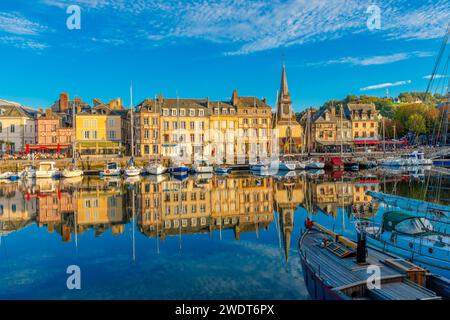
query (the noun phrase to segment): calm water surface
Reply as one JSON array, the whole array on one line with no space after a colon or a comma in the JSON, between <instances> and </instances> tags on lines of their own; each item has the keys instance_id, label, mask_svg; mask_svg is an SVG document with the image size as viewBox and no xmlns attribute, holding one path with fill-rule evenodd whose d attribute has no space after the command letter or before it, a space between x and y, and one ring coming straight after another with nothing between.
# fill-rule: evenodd
<instances>
[{"instance_id":1,"label":"calm water surface","mask_svg":"<svg viewBox=\"0 0 450 320\"><path fill-rule=\"evenodd\" d=\"M305 220L308 216L330 228L354 237L354 213L374 218L384 209L364 193L368 190L378 191L437 202L448 205L450 201L450 178L421 171L378 171L351 173L302 174L292 177L258 177L243 173L223 177L193 176L182 182L169 177L143 177L131 180L87 178L76 180L42 180L0 184L0 299L308 299L297 251L297 242ZM81 269L81 290L68 290L66 286L67 275L66 270L69 265L78 265Z\"/></svg>"}]
</instances>

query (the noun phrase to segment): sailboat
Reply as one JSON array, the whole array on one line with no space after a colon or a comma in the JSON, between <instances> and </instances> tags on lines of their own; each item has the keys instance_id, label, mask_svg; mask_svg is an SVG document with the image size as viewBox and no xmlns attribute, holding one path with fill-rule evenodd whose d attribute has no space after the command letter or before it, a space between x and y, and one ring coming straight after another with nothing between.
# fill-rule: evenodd
<instances>
[{"instance_id":1,"label":"sailboat","mask_svg":"<svg viewBox=\"0 0 450 320\"><path fill-rule=\"evenodd\" d=\"M167 172L167 168L159 161L155 161L153 162L149 162L149 164L144 168L144 172L153 175L161 175ZM154 99L154 111L156 114L156 96ZM155 140L155 136L153 139Z\"/></svg>"},{"instance_id":2,"label":"sailboat","mask_svg":"<svg viewBox=\"0 0 450 320\"><path fill-rule=\"evenodd\" d=\"M170 168L170 172L172 175L184 177L185 175L186 177L189 172L189 168L184 165L181 160L179 160L174 162L174 163ZM179 105L179 99L177 96L177 113L178 123L178 127L180 127L179 112L180 114ZM181 140L181 136L177 138L179 143ZM180 147L180 157L182 151Z\"/></svg>"},{"instance_id":3,"label":"sailboat","mask_svg":"<svg viewBox=\"0 0 450 320\"><path fill-rule=\"evenodd\" d=\"M130 121L131 143L131 157L129 161L128 162L128 166L124 169L124 174L129 177L138 176L141 174L141 168L137 168L134 163L134 126L133 109L132 90L132 86L130 86Z\"/></svg>"},{"instance_id":4,"label":"sailboat","mask_svg":"<svg viewBox=\"0 0 450 320\"><path fill-rule=\"evenodd\" d=\"M302 161L301 163L304 169L307 170L320 170L324 169L325 165L324 163L315 158L311 158L309 157L306 161ZM310 148L311 134L311 111L312 110L308 109L307 114L306 134L304 136L305 139L304 144L307 142L308 154L308 156L311 152ZM302 148L302 152L303 154L303 150ZM307 141L306 140L307 137Z\"/></svg>"},{"instance_id":5,"label":"sailboat","mask_svg":"<svg viewBox=\"0 0 450 320\"><path fill-rule=\"evenodd\" d=\"M220 175L221 174L228 174L231 170L232 169L225 167L227 166L220 165L216 165L218 166L214 167L214 171L215 173ZM218 111L217 116L217 120L220 126L219 116L220 112L220 102L218 102L217 105L217 109Z\"/></svg>"},{"instance_id":6,"label":"sailboat","mask_svg":"<svg viewBox=\"0 0 450 320\"><path fill-rule=\"evenodd\" d=\"M83 171L76 166L75 145L75 135L74 135L72 143L72 164L69 168L65 168L62 172L62 176L65 178L70 178L79 177L83 175ZM75 104L73 104L72 109L72 123L73 131L76 132L75 113Z\"/></svg>"}]
</instances>

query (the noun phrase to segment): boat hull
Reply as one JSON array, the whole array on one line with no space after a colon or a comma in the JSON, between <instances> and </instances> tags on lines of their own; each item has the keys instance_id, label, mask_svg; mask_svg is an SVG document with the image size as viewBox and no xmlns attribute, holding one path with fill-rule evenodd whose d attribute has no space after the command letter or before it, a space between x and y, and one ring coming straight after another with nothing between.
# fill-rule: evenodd
<instances>
[{"instance_id":1,"label":"boat hull","mask_svg":"<svg viewBox=\"0 0 450 320\"><path fill-rule=\"evenodd\" d=\"M329 287L314 273L312 269L306 261L306 259L301 255L300 257L303 273L304 282L306 286L308 292L310 296L313 300L336 301L346 300L345 297L340 295L335 292Z\"/></svg>"},{"instance_id":2,"label":"boat hull","mask_svg":"<svg viewBox=\"0 0 450 320\"><path fill-rule=\"evenodd\" d=\"M121 174L120 169L107 169L103 171L102 170L102 175L105 176L120 176Z\"/></svg>"},{"instance_id":3,"label":"boat hull","mask_svg":"<svg viewBox=\"0 0 450 320\"><path fill-rule=\"evenodd\" d=\"M209 166L204 166L202 167L194 167L193 170L195 173L213 173L214 170L213 167Z\"/></svg>"},{"instance_id":4,"label":"boat hull","mask_svg":"<svg viewBox=\"0 0 450 320\"><path fill-rule=\"evenodd\" d=\"M167 170L168 169L162 166L150 166L146 168L146 170L149 174L154 175L159 175L164 174Z\"/></svg>"},{"instance_id":5,"label":"boat hull","mask_svg":"<svg viewBox=\"0 0 450 320\"><path fill-rule=\"evenodd\" d=\"M141 169L137 168L133 168L131 169L125 169L124 174L129 177L133 177L138 176L141 174Z\"/></svg>"},{"instance_id":6,"label":"boat hull","mask_svg":"<svg viewBox=\"0 0 450 320\"><path fill-rule=\"evenodd\" d=\"M57 172L55 171L36 171L35 174L35 178L51 178L55 177Z\"/></svg>"},{"instance_id":7,"label":"boat hull","mask_svg":"<svg viewBox=\"0 0 450 320\"><path fill-rule=\"evenodd\" d=\"M189 168L185 167L174 167L170 169L170 173L173 175L184 176L182 175L187 175L189 172Z\"/></svg>"},{"instance_id":8,"label":"boat hull","mask_svg":"<svg viewBox=\"0 0 450 320\"><path fill-rule=\"evenodd\" d=\"M83 175L83 171L81 170L64 170L62 173L62 177L66 178L70 178L79 177Z\"/></svg>"},{"instance_id":9,"label":"boat hull","mask_svg":"<svg viewBox=\"0 0 450 320\"><path fill-rule=\"evenodd\" d=\"M325 168L325 164L321 162L310 162L305 165L305 169L310 170L314 170L323 169Z\"/></svg>"}]
</instances>

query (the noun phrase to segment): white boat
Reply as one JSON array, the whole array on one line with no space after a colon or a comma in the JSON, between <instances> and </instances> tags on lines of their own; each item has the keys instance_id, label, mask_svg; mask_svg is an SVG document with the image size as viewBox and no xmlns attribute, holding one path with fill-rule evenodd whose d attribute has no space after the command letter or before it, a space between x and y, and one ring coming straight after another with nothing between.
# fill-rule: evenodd
<instances>
[{"instance_id":1,"label":"white boat","mask_svg":"<svg viewBox=\"0 0 450 320\"><path fill-rule=\"evenodd\" d=\"M131 135L131 157L128 162L128 164L124 171L125 176L130 177L135 177L140 175L142 170L142 168L138 168L135 166L134 159L134 124L133 107L133 103L132 86L130 86L130 111L131 131L130 129Z\"/></svg>"},{"instance_id":2,"label":"white boat","mask_svg":"<svg viewBox=\"0 0 450 320\"><path fill-rule=\"evenodd\" d=\"M129 165L124 171L124 174L129 177L138 176L141 174L141 168L138 168L133 165Z\"/></svg>"},{"instance_id":3,"label":"white boat","mask_svg":"<svg viewBox=\"0 0 450 320\"><path fill-rule=\"evenodd\" d=\"M151 163L145 168L146 172L152 175L160 175L165 173L166 171L167 173L167 168L161 164L159 163Z\"/></svg>"},{"instance_id":4,"label":"white boat","mask_svg":"<svg viewBox=\"0 0 450 320\"><path fill-rule=\"evenodd\" d=\"M304 161L305 169L309 170L313 170L324 169L325 165L325 163L315 160L307 160L305 163Z\"/></svg>"},{"instance_id":5,"label":"white boat","mask_svg":"<svg viewBox=\"0 0 450 320\"><path fill-rule=\"evenodd\" d=\"M58 173L59 172L57 168L56 167L56 163L52 161L47 161L49 162L40 162L38 168L35 172L35 177L38 178L51 178L55 177Z\"/></svg>"},{"instance_id":6,"label":"white boat","mask_svg":"<svg viewBox=\"0 0 450 320\"><path fill-rule=\"evenodd\" d=\"M213 166L209 165L207 161L205 160L197 160L192 167L192 170L196 173L213 173L214 171L214 170Z\"/></svg>"},{"instance_id":7,"label":"white boat","mask_svg":"<svg viewBox=\"0 0 450 320\"><path fill-rule=\"evenodd\" d=\"M295 169L298 170L302 170L306 169L306 163L301 161L296 161L295 165Z\"/></svg>"},{"instance_id":8,"label":"white boat","mask_svg":"<svg viewBox=\"0 0 450 320\"><path fill-rule=\"evenodd\" d=\"M83 174L83 170L79 169L75 167L71 168L67 168L62 171L62 175L64 178L68 178L81 177Z\"/></svg>"},{"instance_id":9,"label":"white boat","mask_svg":"<svg viewBox=\"0 0 450 320\"><path fill-rule=\"evenodd\" d=\"M76 162L75 149L76 151L75 144L75 139L73 139L72 146L72 164L70 167L66 168L62 171L62 176L65 178L72 178L79 177L83 176L83 171L76 166ZM75 124L76 126L75 117L75 104L73 104L72 111L72 123L74 127L74 131L76 131Z\"/></svg>"},{"instance_id":10,"label":"white boat","mask_svg":"<svg viewBox=\"0 0 450 320\"><path fill-rule=\"evenodd\" d=\"M0 174L0 179L9 179L13 176L15 175L11 172L5 172Z\"/></svg>"},{"instance_id":11,"label":"white boat","mask_svg":"<svg viewBox=\"0 0 450 320\"><path fill-rule=\"evenodd\" d=\"M254 174L266 176L264 175L271 175L271 168L269 164L259 163L258 164L252 165L250 168L250 169Z\"/></svg>"},{"instance_id":12,"label":"white boat","mask_svg":"<svg viewBox=\"0 0 450 320\"><path fill-rule=\"evenodd\" d=\"M426 159L424 153L421 151L415 151L408 155L403 155L400 157L390 157L380 161L380 164L384 166L411 166L432 165L433 163L434 162L430 159Z\"/></svg>"},{"instance_id":13,"label":"white boat","mask_svg":"<svg viewBox=\"0 0 450 320\"><path fill-rule=\"evenodd\" d=\"M230 173L231 169L230 168L218 166L214 168L214 172L217 174L226 174Z\"/></svg>"},{"instance_id":14,"label":"white boat","mask_svg":"<svg viewBox=\"0 0 450 320\"><path fill-rule=\"evenodd\" d=\"M121 169L117 162L108 162L105 168L101 173L104 176L120 176L121 172Z\"/></svg>"},{"instance_id":15,"label":"white boat","mask_svg":"<svg viewBox=\"0 0 450 320\"><path fill-rule=\"evenodd\" d=\"M278 170L281 171L295 171L297 167L297 162L299 161L288 160L290 161L279 161L278 164Z\"/></svg>"},{"instance_id":16,"label":"white boat","mask_svg":"<svg viewBox=\"0 0 450 320\"><path fill-rule=\"evenodd\" d=\"M279 166L279 170L282 171L288 171L301 170L305 169L304 163L295 159L295 156L289 155L285 155L281 160Z\"/></svg>"}]
</instances>

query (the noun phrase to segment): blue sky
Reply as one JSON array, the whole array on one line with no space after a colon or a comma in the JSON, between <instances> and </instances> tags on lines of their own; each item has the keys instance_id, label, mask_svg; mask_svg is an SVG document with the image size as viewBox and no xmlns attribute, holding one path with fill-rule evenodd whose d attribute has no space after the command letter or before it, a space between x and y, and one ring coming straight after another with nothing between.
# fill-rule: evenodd
<instances>
[{"instance_id":1,"label":"blue sky","mask_svg":"<svg viewBox=\"0 0 450 320\"><path fill-rule=\"evenodd\" d=\"M234 88L242 95L266 97L273 106L280 79L281 65L284 60L287 68L289 85L295 111L311 106L320 106L326 100L344 97L348 94L363 94L383 96L387 86L392 96L404 91L424 91L450 17L450 0L386 0L382 1L342 0L253 1L233 0L190 1L128 0L1 0L0 5L0 59L1 63L0 98L19 102L35 108L48 107L64 91L90 102L97 97L104 101L121 96L127 105L129 84L133 80L134 103L162 92L165 97L182 97L220 99L229 99ZM70 30L66 27L67 7L73 3L81 7L81 30ZM371 30L366 26L370 15L366 10L372 4L379 6L381 15L381 29Z\"/></svg>"}]
</instances>

